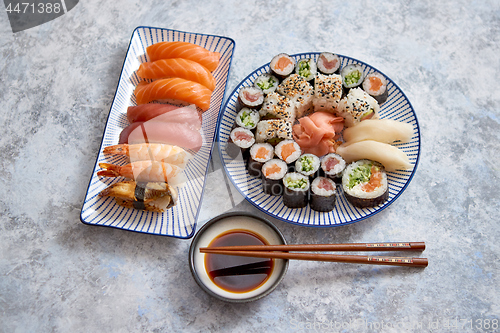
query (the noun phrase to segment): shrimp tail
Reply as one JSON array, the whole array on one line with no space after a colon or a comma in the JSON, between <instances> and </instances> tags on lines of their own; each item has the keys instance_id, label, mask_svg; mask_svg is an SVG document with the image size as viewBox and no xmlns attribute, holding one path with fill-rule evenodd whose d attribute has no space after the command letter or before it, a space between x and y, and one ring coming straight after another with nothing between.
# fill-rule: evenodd
<instances>
[{"instance_id":1,"label":"shrimp tail","mask_svg":"<svg viewBox=\"0 0 500 333\"><path fill-rule=\"evenodd\" d=\"M116 144L118 145L114 145L106 147L103 150L104 154L108 154L125 155L129 156L129 146L126 144Z\"/></svg>"},{"instance_id":2,"label":"shrimp tail","mask_svg":"<svg viewBox=\"0 0 500 333\"><path fill-rule=\"evenodd\" d=\"M97 175L103 177L117 177L121 175L120 172L121 166L105 163L99 163L99 165L102 169L106 169L97 172Z\"/></svg>"}]
</instances>

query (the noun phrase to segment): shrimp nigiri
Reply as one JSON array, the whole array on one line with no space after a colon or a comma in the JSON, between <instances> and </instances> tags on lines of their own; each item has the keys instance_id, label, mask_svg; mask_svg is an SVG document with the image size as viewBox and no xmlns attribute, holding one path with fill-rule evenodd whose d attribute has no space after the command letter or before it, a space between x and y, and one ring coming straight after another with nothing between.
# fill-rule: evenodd
<instances>
[{"instance_id":1,"label":"shrimp nigiri","mask_svg":"<svg viewBox=\"0 0 500 333\"><path fill-rule=\"evenodd\" d=\"M141 63L137 73L138 76L145 79L159 79L177 77L196 82L203 85L212 91L215 89L216 81L214 77L208 69L202 65L192 60L180 58L173 58L171 59L162 59L150 62Z\"/></svg>"},{"instance_id":2,"label":"shrimp nigiri","mask_svg":"<svg viewBox=\"0 0 500 333\"><path fill-rule=\"evenodd\" d=\"M103 177L118 177L120 176L140 182L167 182L176 178L182 172L182 168L168 163L155 161L135 161L123 166L106 163L99 163L99 165L103 170L97 172L97 175Z\"/></svg>"},{"instance_id":3,"label":"shrimp nigiri","mask_svg":"<svg viewBox=\"0 0 500 333\"><path fill-rule=\"evenodd\" d=\"M159 42L147 47L146 51L150 61L155 61L160 59L175 58L182 58L192 60L201 64L206 67L210 71L214 71L218 66L220 59L220 53L210 51L198 45L186 42L176 41L172 42Z\"/></svg>"},{"instance_id":4,"label":"shrimp nigiri","mask_svg":"<svg viewBox=\"0 0 500 333\"><path fill-rule=\"evenodd\" d=\"M184 167L192 156L192 155L180 147L172 145L155 143L144 143L142 144L121 144L105 147L103 151L106 154L124 155L129 157L130 161L145 161L150 160L168 163L174 165L181 167Z\"/></svg>"}]
</instances>

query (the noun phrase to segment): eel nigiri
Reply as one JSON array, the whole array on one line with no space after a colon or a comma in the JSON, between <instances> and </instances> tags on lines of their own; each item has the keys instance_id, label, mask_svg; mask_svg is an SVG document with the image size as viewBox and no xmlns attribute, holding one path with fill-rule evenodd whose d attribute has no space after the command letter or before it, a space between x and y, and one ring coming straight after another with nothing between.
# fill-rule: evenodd
<instances>
[{"instance_id":1,"label":"eel nigiri","mask_svg":"<svg viewBox=\"0 0 500 333\"><path fill-rule=\"evenodd\" d=\"M162 212L172 207L177 203L178 195L175 188L164 182L159 182L137 183L134 181L130 180L116 183L111 185L99 193L99 196L106 197L114 197L118 204L127 208L134 208L147 211Z\"/></svg>"},{"instance_id":2,"label":"eel nigiri","mask_svg":"<svg viewBox=\"0 0 500 333\"><path fill-rule=\"evenodd\" d=\"M145 79L159 79L177 77L196 82L203 85L212 91L215 89L216 81L214 77L208 69L202 65L192 60L180 58L173 58L169 59L162 59L152 62L146 62L141 64L137 72L137 75Z\"/></svg>"},{"instance_id":3,"label":"eel nigiri","mask_svg":"<svg viewBox=\"0 0 500 333\"><path fill-rule=\"evenodd\" d=\"M210 71L214 71L218 66L220 59L220 53L210 51L198 45L186 42L177 41L175 42L159 42L147 47L146 51L150 61L155 61L160 59L177 58L182 58L192 60L199 63L204 66Z\"/></svg>"},{"instance_id":4,"label":"eel nigiri","mask_svg":"<svg viewBox=\"0 0 500 333\"><path fill-rule=\"evenodd\" d=\"M157 100L178 100L186 102L190 104L194 104L204 111L209 109L212 91L200 84L195 82L179 78L168 78L154 81L150 83L144 82L140 82L136 87L134 93L136 97L136 101L138 105L148 103Z\"/></svg>"},{"instance_id":5,"label":"eel nigiri","mask_svg":"<svg viewBox=\"0 0 500 333\"><path fill-rule=\"evenodd\" d=\"M202 137L199 131L192 129L188 125L180 123L169 123L163 122L150 121L146 122L137 122L125 128L120 135L119 144L160 143L168 144L181 147L187 150L191 149L197 152L201 148L203 141Z\"/></svg>"}]
</instances>

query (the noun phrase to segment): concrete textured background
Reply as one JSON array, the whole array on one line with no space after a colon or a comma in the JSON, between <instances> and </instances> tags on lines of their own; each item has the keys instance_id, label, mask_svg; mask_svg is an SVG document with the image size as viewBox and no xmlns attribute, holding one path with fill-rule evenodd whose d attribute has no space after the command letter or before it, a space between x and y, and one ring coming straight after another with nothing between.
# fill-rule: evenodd
<instances>
[{"instance_id":1,"label":"concrete textured background","mask_svg":"<svg viewBox=\"0 0 500 333\"><path fill-rule=\"evenodd\" d=\"M2 102L0 121L4 130L0 143L0 332L128 332L132 331L255 332L259 331L296 332L310 331L355 332L456 332L499 331L500 307L498 270L500 145L500 5L495 1L267 1L243 2L159 1L155 0L110 2L90 0L81 2L68 13L48 23L13 34L6 13L0 14L0 98ZM428 249L421 255L430 259L427 269L415 269L309 262L291 262L285 281L270 295L257 302L242 305L226 304L205 294L191 277L187 257L190 241L83 225L78 218L132 31L142 25L227 36L235 40L236 46L227 88L227 94L249 73L281 52L329 51L359 59L383 71L407 94L417 114L422 137L421 159L416 174L408 188L391 206L375 216L352 225L330 228L300 227L271 219L291 243L425 241ZM198 225L228 210L246 210L262 215L233 189L228 194L216 153L208 174Z\"/></svg>"}]
</instances>

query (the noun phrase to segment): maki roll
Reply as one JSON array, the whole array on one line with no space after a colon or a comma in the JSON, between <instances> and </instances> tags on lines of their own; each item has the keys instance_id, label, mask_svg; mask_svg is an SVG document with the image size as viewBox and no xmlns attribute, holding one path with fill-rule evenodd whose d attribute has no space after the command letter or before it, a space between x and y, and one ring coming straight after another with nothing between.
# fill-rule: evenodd
<instances>
[{"instance_id":1,"label":"maki roll","mask_svg":"<svg viewBox=\"0 0 500 333\"><path fill-rule=\"evenodd\" d=\"M315 77L317 72L317 68L316 63L313 59L308 58L306 59L302 59L297 62L295 69L295 73L304 78L308 81L313 80Z\"/></svg>"},{"instance_id":2,"label":"maki roll","mask_svg":"<svg viewBox=\"0 0 500 333\"><path fill-rule=\"evenodd\" d=\"M345 170L342 177L342 186L346 199L353 205L357 207L363 208L376 206L386 201L389 196L387 177L384 167L380 163L369 160L359 160L348 165Z\"/></svg>"},{"instance_id":3,"label":"maki roll","mask_svg":"<svg viewBox=\"0 0 500 333\"><path fill-rule=\"evenodd\" d=\"M336 74L328 75L324 75L319 73L315 78L314 87L314 91L313 102L314 112L321 111L326 111L332 113L334 113L337 108L342 96L343 91L342 84L342 80L341 76Z\"/></svg>"},{"instance_id":4,"label":"maki roll","mask_svg":"<svg viewBox=\"0 0 500 333\"><path fill-rule=\"evenodd\" d=\"M341 180L342 174L346 166L345 160L339 155L335 153L331 153L324 156L321 160L321 169L325 176L332 179L336 181Z\"/></svg>"},{"instance_id":5,"label":"maki roll","mask_svg":"<svg viewBox=\"0 0 500 333\"><path fill-rule=\"evenodd\" d=\"M299 208L306 207L308 203L308 192L310 185L308 177L302 174L293 172L291 173L287 173L283 178L284 191L283 194L283 204L290 208Z\"/></svg>"},{"instance_id":6,"label":"maki roll","mask_svg":"<svg viewBox=\"0 0 500 333\"><path fill-rule=\"evenodd\" d=\"M360 88L355 88L350 90L348 94L340 101L337 111L337 115L345 118L345 127L351 127L364 120L369 119L377 119L380 107L377 101L367 93Z\"/></svg>"},{"instance_id":7,"label":"maki roll","mask_svg":"<svg viewBox=\"0 0 500 333\"><path fill-rule=\"evenodd\" d=\"M272 159L274 152L274 147L267 143L255 143L250 149L250 159L249 157L247 168L249 175L257 177L262 177L262 167L264 163Z\"/></svg>"},{"instance_id":8,"label":"maki roll","mask_svg":"<svg viewBox=\"0 0 500 333\"><path fill-rule=\"evenodd\" d=\"M299 145L293 140L284 140L276 145L275 149L275 153L277 157L284 161L289 166L288 170L293 170L293 163L300 157L301 153L301 149Z\"/></svg>"},{"instance_id":9,"label":"maki roll","mask_svg":"<svg viewBox=\"0 0 500 333\"><path fill-rule=\"evenodd\" d=\"M275 92L266 95L262 107L259 111L261 118L272 119L284 119L289 121L293 123L295 119L296 115L295 109L293 104L291 100L286 96L280 94Z\"/></svg>"},{"instance_id":10,"label":"maki roll","mask_svg":"<svg viewBox=\"0 0 500 333\"><path fill-rule=\"evenodd\" d=\"M275 91L279 83L279 80L273 75L268 73L264 73L257 77L257 78L254 83L254 85L262 90L265 95L266 93L266 95Z\"/></svg>"},{"instance_id":11,"label":"maki roll","mask_svg":"<svg viewBox=\"0 0 500 333\"><path fill-rule=\"evenodd\" d=\"M321 212L326 212L331 211L335 208L336 194L336 185L334 181L328 178L322 177L316 177L311 184L310 199L309 205L311 209Z\"/></svg>"},{"instance_id":12,"label":"maki roll","mask_svg":"<svg viewBox=\"0 0 500 333\"><path fill-rule=\"evenodd\" d=\"M281 160L277 159L272 159L264 163L262 167L262 177L263 193L270 195L283 195L283 184L282 180L287 172L287 166L285 162Z\"/></svg>"},{"instance_id":13,"label":"maki roll","mask_svg":"<svg viewBox=\"0 0 500 333\"><path fill-rule=\"evenodd\" d=\"M242 106L252 109L260 108L264 101L264 95L263 91L259 88L254 86L249 86L241 88L238 94L238 100Z\"/></svg>"},{"instance_id":14,"label":"maki roll","mask_svg":"<svg viewBox=\"0 0 500 333\"><path fill-rule=\"evenodd\" d=\"M296 109L295 113L297 118L299 118L307 114L312 108L314 89L312 85L303 77L297 74L292 74L285 79L284 79L278 87L277 90L279 93L285 96L294 104Z\"/></svg>"},{"instance_id":15,"label":"maki roll","mask_svg":"<svg viewBox=\"0 0 500 333\"><path fill-rule=\"evenodd\" d=\"M314 175L318 170L320 166L320 162L319 157L313 154L304 154L299 157L295 163L295 171L304 175L313 177Z\"/></svg>"},{"instance_id":16,"label":"maki roll","mask_svg":"<svg viewBox=\"0 0 500 333\"><path fill-rule=\"evenodd\" d=\"M259 112L248 108L244 107L238 113L236 117L236 124L241 127L251 130L255 128L260 119L260 115Z\"/></svg>"},{"instance_id":17,"label":"maki roll","mask_svg":"<svg viewBox=\"0 0 500 333\"><path fill-rule=\"evenodd\" d=\"M240 148L244 159L248 158L249 153L248 149L255 143L255 138L253 132L248 129L241 127L236 127L231 131L230 136L231 142L235 145Z\"/></svg>"},{"instance_id":18,"label":"maki roll","mask_svg":"<svg viewBox=\"0 0 500 333\"><path fill-rule=\"evenodd\" d=\"M345 87L348 92L349 89L358 87L362 84L364 77L363 69L361 65L357 64L352 64L345 66L341 71L341 75L343 83L344 89Z\"/></svg>"},{"instance_id":19,"label":"maki roll","mask_svg":"<svg viewBox=\"0 0 500 333\"><path fill-rule=\"evenodd\" d=\"M367 92L371 96L380 104L384 103L388 99L387 80L382 74L373 72L367 75L364 80L362 86L363 90Z\"/></svg>"},{"instance_id":20,"label":"maki roll","mask_svg":"<svg viewBox=\"0 0 500 333\"><path fill-rule=\"evenodd\" d=\"M260 143L266 142L275 145L280 142L286 139L293 139L292 125L290 121L285 120L281 119L270 119L268 120L261 120L257 125L255 137L256 141Z\"/></svg>"},{"instance_id":21,"label":"maki roll","mask_svg":"<svg viewBox=\"0 0 500 333\"><path fill-rule=\"evenodd\" d=\"M285 53L281 53L272 58L270 64L270 68L273 74L279 78L282 79L286 77L292 73L295 68L296 62L292 57Z\"/></svg>"},{"instance_id":22,"label":"maki roll","mask_svg":"<svg viewBox=\"0 0 500 333\"><path fill-rule=\"evenodd\" d=\"M319 72L329 75L330 74L336 74L340 73L341 61L338 55L328 52L325 52L321 53L317 61L317 68Z\"/></svg>"}]
</instances>

